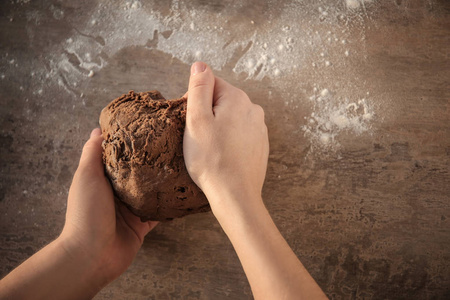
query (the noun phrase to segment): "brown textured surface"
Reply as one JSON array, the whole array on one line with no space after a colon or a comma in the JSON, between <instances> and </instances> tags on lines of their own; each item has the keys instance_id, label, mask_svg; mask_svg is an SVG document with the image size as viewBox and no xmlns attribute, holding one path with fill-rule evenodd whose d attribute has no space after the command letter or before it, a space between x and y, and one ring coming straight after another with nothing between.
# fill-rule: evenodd
<instances>
[{"instance_id":1,"label":"brown textured surface","mask_svg":"<svg viewBox=\"0 0 450 300\"><path fill-rule=\"evenodd\" d=\"M208 202L204 194L191 179L186 169L183 157L183 138L186 116L186 98L167 100L157 91L136 93L131 91L114 100L103 109L100 116L100 124L104 138L103 147L103 159L107 176L112 184L116 197L127 205L131 211L143 220L164 221L195 213L210 211Z\"/></svg>"},{"instance_id":2,"label":"brown textured surface","mask_svg":"<svg viewBox=\"0 0 450 300\"><path fill-rule=\"evenodd\" d=\"M332 299L450 299L450 122L449 59L450 13L448 1L380 1L367 8L367 15L357 15L349 21L348 31L357 41L346 65L325 69L314 68L308 63L298 68L296 80L283 76L290 89L281 89L267 78L260 81L246 80L245 74L237 75L231 70L243 52L237 52L235 57L216 74L247 91L251 99L265 108L270 141L270 157L263 197L279 229L318 283ZM0 83L0 162L0 268L2 276L58 235L63 225L67 192L84 142L97 122L100 111L112 99L127 90L145 91L155 87L169 98L183 95L187 88L189 65L150 46L129 47L107 58L109 64L83 84L73 88L78 94L74 100L64 88L56 85L39 96L30 75L34 68L49 64L40 56L45 45L55 45L73 35L80 16L87 19L95 1L44 1L32 1L27 5L12 5L10 1L1 1L0 6L0 72L7 75ZM132 266L98 295L95 299L251 299L250 289L234 251L211 213L189 216L159 225L147 237ZM311 153L311 143L299 129L313 110L308 99L315 83L325 83L335 86L351 84L353 94L370 92L370 97L377 105L377 117L372 124L373 133L357 137L351 134L340 136L341 149L337 152ZM253 0L240 7L221 1L194 1L189 5L213 16L223 10L237 26L231 32L230 39L244 28L265 31L268 18L277 19L277 8L291 1L276 1L276 8L268 2ZM342 5L340 1L304 1L304 9L311 12L301 23L309 23L322 33L332 29L319 19L317 6ZM153 11L166 15L172 15L170 1L150 1ZM63 20L55 20L49 10L50 3L66 12ZM42 15L38 26L33 19L35 10ZM295 101L286 106L284 101L293 97ZM156 33L161 42L165 39L162 33ZM9 63L14 57L19 67ZM297 86L301 92L291 94Z\"/></svg>"}]
</instances>

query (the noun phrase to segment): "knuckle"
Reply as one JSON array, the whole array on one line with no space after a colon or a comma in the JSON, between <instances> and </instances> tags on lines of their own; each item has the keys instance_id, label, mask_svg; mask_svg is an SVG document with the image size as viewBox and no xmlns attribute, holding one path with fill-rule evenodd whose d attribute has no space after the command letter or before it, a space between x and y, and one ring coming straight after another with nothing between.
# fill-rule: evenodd
<instances>
[{"instance_id":1,"label":"knuckle","mask_svg":"<svg viewBox=\"0 0 450 300\"><path fill-rule=\"evenodd\" d=\"M190 89L196 89L205 87L210 85L210 80L208 77L204 76L200 76L191 81L190 85ZM189 93L188 96L189 98Z\"/></svg>"},{"instance_id":2,"label":"knuckle","mask_svg":"<svg viewBox=\"0 0 450 300\"><path fill-rule=\"evenodd\" d=\"M264 110L261 106L257 104L253 104L253 109L256 115L264 119L265 114Z\"/></svg>"},{"instance_id":3,"label":"knuckle","mask_svg":"<svg viewBox=\"0 0 450 300\"><path fill-rule=\"evenodd\" d=\"M196 80L198 81L194 81L191 85L191 89L197 89L202 88L208 86L208 82L207 84L206 80Z\"/></svg>"},{"instance_id":4,"label":"knuckle","mask_svg":"<svg viewBox=\"0 0 450 300\"><path fill-rule=\"evenodd\" d=\"M250 100L247 94L242 90L238 88L236 88L236 93L238 97L248 101Z\"/></svg>"}]
</instances>

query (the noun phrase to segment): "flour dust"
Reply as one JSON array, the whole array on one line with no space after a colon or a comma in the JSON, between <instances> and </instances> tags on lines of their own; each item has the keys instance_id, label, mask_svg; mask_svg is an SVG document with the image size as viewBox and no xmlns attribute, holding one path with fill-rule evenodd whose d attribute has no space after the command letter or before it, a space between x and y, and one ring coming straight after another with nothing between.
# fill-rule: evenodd
<instances>
[{"instance_id":1,"label":"flour dust","mask_svg":"<svg viewBox=\"0 0 450 300\"><path fill-rule=\"evenodd\" d=\"M126 47L141 46L162 51L188 64L198 60L208 62L214 70L220 70L225 67L231 68L236 74L244 74L247 79L258 80L268 79L272 81L274 86L291 91L286 97L285 105L294 107L310 105L312 112L299 127L315 148L336 149L339 144L339 135L344 131L358 135L371 130L371 123L375 116L370 98L356 99L351 87L339 89L339 92L326 89L307 90L304 84L296 86L297 74L307 72L311 73L309 86L332 86L333 74L340 70L347 70L352 58L362 54L363 33L355 36L353 29L361 27L355 20L362 20L371 6L376 5L370 0L351 0L318 2L313 4L308 1L293 1L280 8L272 2L268 2L279 15L275 17L269 15L261 25L261 18L255 20L250 17L233 18L229 12L239 10L239 3L234 7L216 14L208 13L200 7L194 8L181 1L171 1L169 13L164 14L144 1L99 1L96 7L88 12L81 22L70 21L73 28L69 37L49 50L45 55L50 70L36 70L36 80L42 80L44 72L46 80L78 99L84 99L79 87L90 80L108 64L110 58ZM28 29L30 40L36 35L31 26L40 22L42 16L39 11L30 11L27 17L30 24ZM68 17L61 8L51 6L50 10L54 20L63 20ZM51 88L51 84L36 86L35 96L45 94L45 89ZM313 95L309 101L298 96L300 93ZM15 64L14 58L9 57L11 66ZM27 5L28 1L21 1L19 5ZM4 79L7 74L2 73L0 78Z\"/></svg>"}]
</instances>

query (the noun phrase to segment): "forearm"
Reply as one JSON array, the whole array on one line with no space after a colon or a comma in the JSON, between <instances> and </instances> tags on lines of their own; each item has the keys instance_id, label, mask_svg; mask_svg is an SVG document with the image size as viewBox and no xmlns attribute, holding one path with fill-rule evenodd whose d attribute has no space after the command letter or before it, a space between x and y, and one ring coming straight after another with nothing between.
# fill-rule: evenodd
<instances>
[{"instance_id":1,"label":"forearm","mask_svg":"<svg viewBox=\"0 0 450 300\"><path fill-rule=\"evenodd\" d=\"M255 299L327 299L314 280L300 262L278 230L259 196L248 195L244 197L230 194L226 195L221 196L236 199L227 199L228 207L213 206L213 211L233 245L237 253L251 286ZM258 199L248 199L253 197Z\"/></svg>"},{"instance_id":2,"label":"forearm","mask_svg":"<svg viewBox=\"0 0 450 300\"><path fill-rule=\"evenodd\" d=\"M60 239L57 239L32 256L4 278L0 281L0 299L90 299L107 283L106 279L100 276L100 271L93 261L75 253L68 253L64 246L64 242Z\"/></svg>"}]
</instances>

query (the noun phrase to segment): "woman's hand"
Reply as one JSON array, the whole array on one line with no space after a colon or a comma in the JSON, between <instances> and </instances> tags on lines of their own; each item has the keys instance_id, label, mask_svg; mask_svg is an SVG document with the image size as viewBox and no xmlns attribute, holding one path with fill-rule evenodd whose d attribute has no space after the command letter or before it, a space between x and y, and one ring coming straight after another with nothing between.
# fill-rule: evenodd
<instances>
[{"instance_id":1,"label":"woman's hand","mask_svg":"<svg viewBox=\"0 0 450 300\"><path fill-rule=\"evenodd\" d=\"M111 281L124 272L131 263L142 244L146 234L155 227L158 222L141 222L139 218L131 213L124 205L115 202L113 192L110 184L104 173L104 169L102 161L102 149L101 144L103 140L100 129L96 128L92 132L90 138L84 146L79 165L74 177L69 193L65 225L62 233L59 238L67 251L74 256L81 255L90 260L101 270L107 281Z\"/></svg>"},{"instance_id":2,"label":"woman's hand","mask_svg":"<svg viewBox=\"0 0 450 300\"><path fill-rule=\"evenodd\" d=\"M115 203L112 189L104 173L102 161L102 151L101 144L103 140L99 129L94 129L83 149L82 155L69 192L65 226L60 236L55 240L28 259L4 278L0 285L0 299L88 299L94 297L102 288L121 274L130 265L141 245L146 234L156 226L157 222L142 222L123 205Z\"/></svg>"},{"instance_id":3,"label":"woman's hand","mask_svg":"<svg viewBox=\"0 0 450 300\"><path fill-rule=\"evenodd\" d=\"M203 63L197 61L192 67L188 94L186 127L184 138L184 156L188 172L196 184L204 191L210 202L213 212L218 205L228 206L232 203L221 203L224 198L218 196L238 193L250 200L256 197L245 197L260 195L266 172L269 148L267 128L264 122L264 112L260 106L252 103L247 95L241 90L214 76L210 68Z\"/></svg>"}]
</instances>

